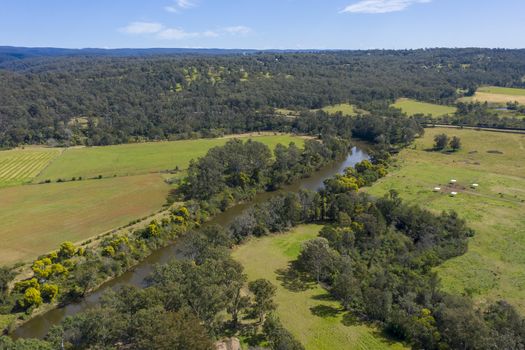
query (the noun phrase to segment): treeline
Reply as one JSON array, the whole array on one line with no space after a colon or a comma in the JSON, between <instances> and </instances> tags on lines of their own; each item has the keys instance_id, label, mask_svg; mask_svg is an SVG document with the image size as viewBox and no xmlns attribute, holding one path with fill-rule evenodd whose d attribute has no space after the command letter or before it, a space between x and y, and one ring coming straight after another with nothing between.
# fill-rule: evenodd
<instances>
[{"instance_id":1,"label":"treeline","mask_svg":"<svg viewBox=\"0 0 525 350\"><path fill-rule=\"evenodd\" d=\"M509 129L525 129L525 118L511 115L507 116L501 116L487 103L476 102L472 103L467 103L459 102L457 105L457 111L452 115L448 115L440 117L420 116L414 117L422 124L443 124L463 126ZM507 108L511 111L525 114L525 107L514 103L509 103Z\"/></svg>"},{"instance_id":2,"label":"treeline","mask_svg":"<svg viewBox=\"0 0 525 350\"><path fill-rule=\"evenodd\" d=\"M452 103L459 96L458 91L474 90L478 85L523 86L522 78L525 74L525 50L447 49L429 50L298 53L265 53L246 55L191 55L139 57L55 57L28 59L5 63L0 70L0 146L42 143L69 145L81 144L96 145L203 136L285 128L291 124L290 118L274 115L274 108L291 108L295 110L308 110L343 102L350 102L377 114L373 106L403 97L438 103Z\"/></svg>"}]
</instances>

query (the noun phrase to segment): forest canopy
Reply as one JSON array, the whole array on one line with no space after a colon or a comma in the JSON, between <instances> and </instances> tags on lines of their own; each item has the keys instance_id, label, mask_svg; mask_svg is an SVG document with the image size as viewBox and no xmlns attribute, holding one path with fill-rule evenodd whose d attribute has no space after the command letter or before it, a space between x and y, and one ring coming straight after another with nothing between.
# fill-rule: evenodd
<instances>
[{"instance_id":1,"label":"forest canopy","mask_svg":"<svg viewBox=\"0 0 525 350\"><path fill-rule=\"evenodd\" d=\"M115 56L88 55L33 57L0 61L0 146L15 146L21 144L101 145L161 139L184 138L250 131L294 129L300 121L274 114L274 108L290 108L300 111L307 111L338 103L352 103L378 116L392 117L388 111L388 102L403 97L442 104L453 103L457 98L475 91L476 87L485 84L504 86L523 87L525 72L525 50L453 49L395 51L383 50L368 51L290 52L251 52L243 56L235 52L211 55L192 53L146 55L123 52Z\"/></svg>"}]
</instances>

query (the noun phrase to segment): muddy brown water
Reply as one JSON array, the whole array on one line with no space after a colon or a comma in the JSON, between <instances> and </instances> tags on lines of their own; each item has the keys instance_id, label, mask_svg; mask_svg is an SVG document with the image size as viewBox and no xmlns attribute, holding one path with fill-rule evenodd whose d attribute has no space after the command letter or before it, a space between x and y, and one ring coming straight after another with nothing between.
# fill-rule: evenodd
<instances>
[{"instance_id":1,"label":"muddy brown water","mask_svg":"<svg viewBox=\"0 0 525 350\"><path fill-rule=\"evenodd\" d=\"M89 309L98 305L101 297L107 290L125 285L130 285L138 287L144 287L144 280L152 271L156 264L166 263L174 258L183 258L183 243L176 242L166 247L158 250L130 270L102 285L95 291L78 302L69 304L49 311L30 320L16 329L11 335L13 339L22 338L43 338L52 326L59 324L67 317ZM224 212L217 215L205 225L216 224L226 226L232 222L234 218L253 205L263 202L283 192L296 191L302 189L317 190L323 187L324 180L342 172L346 168L354 165L362 160L369 159L369 155L363 150L367 147L360 145L360 147L353 147L346 159L334 163L321 169L310 177L299 181L278 191L259 193L251 202L233 206Z\"/></svg>"}]
</instances>

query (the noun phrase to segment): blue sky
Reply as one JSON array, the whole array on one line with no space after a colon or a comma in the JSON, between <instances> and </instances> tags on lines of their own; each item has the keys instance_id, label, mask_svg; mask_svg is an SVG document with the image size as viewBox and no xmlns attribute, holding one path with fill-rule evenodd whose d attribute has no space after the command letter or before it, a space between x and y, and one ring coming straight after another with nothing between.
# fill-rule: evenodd
<instances>
[{"instance_id":1,"label":"blue sky","mask_svg":"<svg viewBox=\"0 0 525 350\"><path fill-rule=\"evenodd\" d=\"M126 47L140 48L149 47L182 47L284 49L357 49L382 48L463 47L467 46L490 47L525 48L525 0L140 0L2 0L0 7L0 45L29 46L48 46L74 48L91 47L113 48Z\"/></svg>"}]
</instances>

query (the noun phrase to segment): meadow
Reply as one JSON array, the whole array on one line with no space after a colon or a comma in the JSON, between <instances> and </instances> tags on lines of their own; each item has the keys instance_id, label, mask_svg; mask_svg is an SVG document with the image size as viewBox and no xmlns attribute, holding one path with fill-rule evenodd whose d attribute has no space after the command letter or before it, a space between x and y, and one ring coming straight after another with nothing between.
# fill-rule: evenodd
<instances>
[{"instance_id":1,"label":"meadow","mask_svg":"<svg viewBox=\"0 0 525 350\"><path fill-rule=\"evenodd\" d=\"M146 216L158 210L166 201L166 196L170 187L163 182L158 173L138 176L35 185L9 187L0 190L0 223L0 237L2 241L0 248L0 265L30 260L55 248L64 241L80 241L126 224L135 219Z\"/></svg>"},{"instance_id":2,"label":"meadow","mask_svg":"<svg viewBox=\"0 0 525 350\"><path fill-rule=\"evenodd\" d=\"M513 102L517 101L521 104L525 104L525 89L513 88L508 88L491 86L487 86L478 88L474 96L461 99L463 101L471 101L486 102L498 104L505 104L508 102Z\"/></svg>"},{"instance_id":3,"label":"meadow","mask_svg":"<svg viewBox=\"0 0 525 350\"><path fill-rule=\"evenodd\" d=\"M352 322L348 314L343 311L340 303L332 299L328 292L315 283L309 284L306 289L296 290L283 285L283 273L288 267L291 261L295 260L299 254L303 242L316 237L322 226L318 225L303 225L295 228L288 233L260 238L254 238L234 250L233 257L243 265L250 281L263 277L278 287L275 299L277 305L277 313L285 328L291 332L307 349L318 350L347 349L387 349L392 348L403 349L402 344L390 342L381 337L379 330L364 324Z\"/></svg>"},{"instance_id":4,"label":"meadow","mask_svg":"<svg viewBox=\"0 0 525 350\"><path fill-rule=\"evenodd\" d=\"M420 114L428 115L429 114L433 117L438 117L443 116L449 114L453 114L456 112L456 108L454 107L447 106L417 101L415 100L405 98L401 98L396 101L392 106L392 107L400 109L409 116Z\"/></svg>"},{"instance_id":5,"label":"meadow","mask_svg":"<svg viewBox=\"0 0 525 350\"><path fill-rule=\"evenodd\" d=\"M412 203L421 205L433 211L454 210L476 231L476 235L469 241L469 250L465 255L449 260L437 269L445 291L470 295L480 304L504 299L516 306L523 314L525 311L525 218L525 135L469 130L435 128L426 130L425 136L417 141L413 147L403 150L398 157L398 164L387 177L366 190L375 196L382 196L391 189L397 190L402 198ZM446 133L451 137L455 135L461 138L463 146L460 151L453 153L429 151L433 143L433 137L439 133ZM452 179L457 179L457 184L451 187L448 182ZM478 189L471 189L473 183L480 184ZM459 192L455 198L450 196L451 191ZM435 186L443 188L438 192L432 192Z\"/></svg>"},{"instance_id":6,"label":"meadow","mask_svg":"<svg viewBox=\"0 0 525 350\"><path fill-rule=\"evenodd\" d=\"M37 147L34 148L18 149L4 151L0 151L0 187L16 185L30 182L54 160L63 151L60 149Z\"/></svg>"},{"instance_id":7,"label":"meadow","mask_svg":"<svg viewBox=\"0 0 525 350\"><path fill-rule=\"evenodd\" d=\"M210 148L222 145L232 137L222 137L224 138L188 140L165 142L154 142L135 144L127 144L111 146L70 148L65 150L62 155L58 158L38 176L34 182L61 179L68 180L74 177L92 178L100 175L104 177L111 176L126 176L171 170L176 168L185 169L191 160L205 155ZM304 143L304 138L284 135L261 135L239 136L240 139L252 138L267 145L273 150L278 143L287 144L293 141L301 147Z\"/></svg>"}]
</instances>

